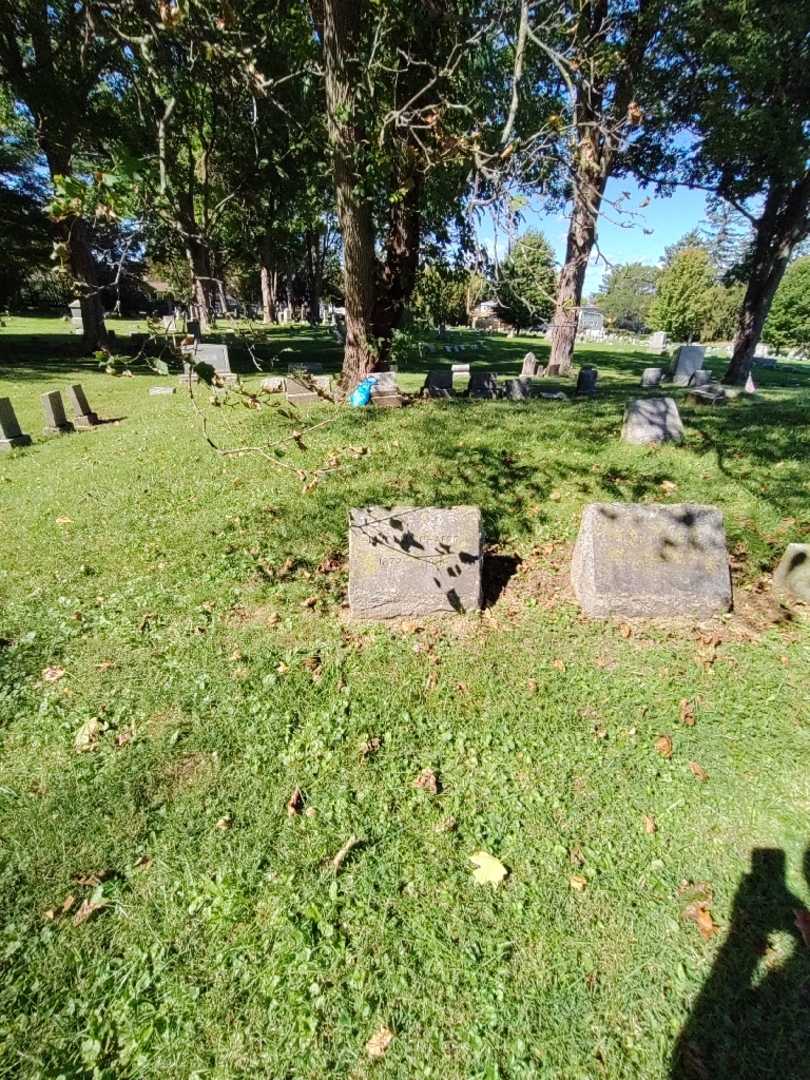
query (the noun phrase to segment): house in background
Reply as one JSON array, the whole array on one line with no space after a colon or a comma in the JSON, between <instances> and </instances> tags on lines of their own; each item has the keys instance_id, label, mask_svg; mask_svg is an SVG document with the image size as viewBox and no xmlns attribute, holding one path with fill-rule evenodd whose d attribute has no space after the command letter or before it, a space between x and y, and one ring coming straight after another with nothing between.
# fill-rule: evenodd
<instances>
[{"instance_id":1,"label":"house in background","mask_svg":"<svg viewBox=\"0 0 810 1080\"><path fill-rule=\"evenodd\" d=\"M587 340L603 340L605 332L605 316L595 305L590 304L580 307L578 319L578 334Z\"/></svg>"}]
</instances>

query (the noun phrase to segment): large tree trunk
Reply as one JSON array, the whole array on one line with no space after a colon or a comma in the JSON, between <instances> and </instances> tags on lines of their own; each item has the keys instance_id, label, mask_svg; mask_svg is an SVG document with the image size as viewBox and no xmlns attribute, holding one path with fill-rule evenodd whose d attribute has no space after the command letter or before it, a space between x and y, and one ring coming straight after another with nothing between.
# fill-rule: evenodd
<instances>
[{"instance_id":1,"label":"large tree trunk","mask_svg":"<svg viewBox=\"0 0 810 1080\"><path fill-rule=\"evenodd\" d=\"M754 247L746 290L738 321L731 361L724 375L724 382L733 385L744 385L751 371L755 352L776 291L782 279L793 249L807 234L810 227L810 171L799 184L789 189L773 184L768 192L762 213L757 223Z\"/></svg>"},{"instance_id":2,"label":"large tree trunk","mask_svg":"<svg viewBox=\"0 0 810 1080\"><path fill-rule=\"evenodd\" d=\"M210 252L204 244L193 238L188 238L186 242L186 254L192 277L193 303L194 313L200 324L200 329L203 334L209 330L215 321L216 284L212 278Z\"/></svg>"},{"instance_id":3,"label":"large tree trunk","mask_svg":"<svg viewBox=\"0 0 810 1080\"><path fill-rule=\"evenodd\" d=\"M421 195L421 175L413 171L409 176L400 179L403 183L395 185L409 187L404 199L394 204L390 212L386 243L386 256L377 290L374 327L379 346L379 365L388 366L394 330L400 325L405 308L412 294L416 279L421 235L421 218L419 210Z\"/></svg>"},{"instance_id":4,"label":"large tree trunk","mask_svg":"<svg viewBox=\"0 0 810 1080\"><path fill-rule=\"evenodd\" d=\"M87 221L80 218L73 218L67 222L64 232L68 250L70 268L80 302L83 327L83 340L86 347L92 351L102 348L107 344L108 336L104 319L104 311L98 282L96 265L91 246Z\"/></svg>"},{"instance_id":5,"label":"large tree trunk","mask_svg":"<svg viewBox=\"0 0 810 1080\"><path fill-rule=\"evenodd\" d=\"M328 131L333 160L337 207L344 247L344 286L346 317L346 338L341 382L344 390L348 393L377 363L377 349L374 335L375 263L374 233L371 202L364 196L355 156L365 144L364 133L355 118L358 85L361 79L356 46L362 5L356 0L323 0L323 38Z\"/></svg>"},{"instance_id":6,"label":"large tree trunk","mask_svg":"<svg viewBox=\"0 0 810 1080\"><path fill-rule=\"evenodd\" d=\"M306 242L306 266L307 288L308 320L313 327L319 325L321 320L320 308L321 286L321 265L319 254L320 234L316 231L307 229L305 238Z\"/></svg>"},{"instance_id":7,"label":"large tree trunk","mask_svg":"<svg viewBox=\"0 0 810 1080\"><path fill-rule=\"evenodd\" d=\"M592 177L592 159L577 182L573 210L569 226L565 261L559 277L551 337L551 351L547 374L567 375L571 370L584 282L587 267L596 239L597 222L603 194L605 181L603 176Z\"/></svg>"},{"instance_id":8,"label":"large tree trunk","mask_svg":"<svg viewBox=\"0 0 810 1080\"><path fill-rule=\"evenodd\" d=\"M262 300L262 317L265 324L276 323L276 297L275 288L277 281L277 275L271 268L263 246L260 267L260 277Z\"/></svg>"}]
</instances>

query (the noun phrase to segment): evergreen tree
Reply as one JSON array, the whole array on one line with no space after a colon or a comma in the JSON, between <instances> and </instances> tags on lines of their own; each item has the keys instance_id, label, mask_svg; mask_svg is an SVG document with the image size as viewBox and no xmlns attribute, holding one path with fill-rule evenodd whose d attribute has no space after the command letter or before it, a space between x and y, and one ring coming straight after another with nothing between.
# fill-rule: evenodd
<instances>
[{"instance_id":1,"label":"evergreen tree","mask_svg":"<svg viewBox=\"0 0 810 1080\"><path fill-rule=\"evenodd\" d=\"M549 319L554 312L554 297L556 278L552 249L545 237L539 231L529 230L518 239L509 254L500 266L496 286L496 295L504 318L518 328L524 328L540 321Z\"/></svg>"},{"instance_id":2,"label":"evergreen tree","mask_svg":"<svg viewBox=\"0 0 810 1080\"><path fill-rule=\"evenodd\" d=\"M778 349L797 349L806 354L810 354L810 255L796 260L789 266L775 295L764 330L763 337L771 345Z\"/></svg>"},{"instance_id":3,"label":"evergreen tree","mask_svg":"<svg viewBox=\"0 0 810 1080\"><path fill-rule=\"evenodd\" d=\"M655 297L657 279L660 273L658 268L637 263L613 266L603 280L595 298L600 309L614 326L639 332L649 325L650 309Z\"/></svg>"}]
</instances>

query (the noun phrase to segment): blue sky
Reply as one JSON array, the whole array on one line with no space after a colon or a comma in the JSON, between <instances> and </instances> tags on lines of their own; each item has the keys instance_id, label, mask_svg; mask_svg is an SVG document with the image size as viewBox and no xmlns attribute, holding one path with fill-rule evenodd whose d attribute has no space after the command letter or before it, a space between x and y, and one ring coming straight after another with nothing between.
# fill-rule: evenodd
<instances>
[{"instance_id":1,"label":"blue sky","mask_svg":"<svg viewBox=\"0 0 810 1080\"><path fill-rule=\"evenodd\" d=\"M705 193L678 187L671 197L655 197L650 189L644 190L630 177L608 182L604 212L600 219L598 238L600 251L610 263L642 262L649 265L656 265L667 247L699 224L705 217ZM551 214L528 209L520 232L532 227L542 231L554 249L557 260L561 262L564 255L568 221L566 213ZM607 268L603 260L594 257L586 275L585 296L590 296L597 288ZM505 239L500 237L498 246L501 257L505 252ZM481 234L491 234L491 228L484 227ZM618 201L621 212L610 205ZM648 198L650 203L645 207L640 207ZM623 198L623 192L629 193L629 198Z\"/></svg>"}]
</instances>

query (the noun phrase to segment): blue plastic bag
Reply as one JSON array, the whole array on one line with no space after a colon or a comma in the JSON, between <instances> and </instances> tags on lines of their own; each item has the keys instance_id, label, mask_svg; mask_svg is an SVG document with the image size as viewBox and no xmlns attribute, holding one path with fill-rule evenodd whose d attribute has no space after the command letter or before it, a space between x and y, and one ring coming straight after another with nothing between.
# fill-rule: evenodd
<instances>
[{"instance_id":1,"label":"blue plastic bag","mask_svg":"<svg viewBox=\"0 0 810 1080\"><path fill-rule=\"evenodd\" d=\"M370 403L372 394L372 389L377 382L377 378L373 376L369 376L360 382L349 397L348 402L351 407L364 407Z\"/></svg>"}]
</instances>

